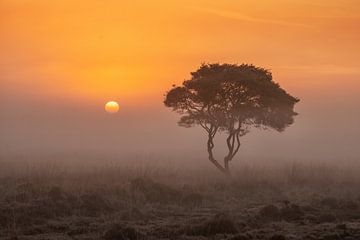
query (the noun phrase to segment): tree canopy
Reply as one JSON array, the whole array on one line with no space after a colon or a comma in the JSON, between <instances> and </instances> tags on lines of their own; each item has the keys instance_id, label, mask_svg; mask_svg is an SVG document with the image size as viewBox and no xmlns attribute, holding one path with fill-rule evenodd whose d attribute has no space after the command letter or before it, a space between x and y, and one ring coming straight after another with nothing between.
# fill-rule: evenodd
<instances>
[{"instance_id":1,"label":"tree canopy","mask_svg":"<svg viewBox=\"0 0 360 240\"><path fill-rule=\"evenodd\" d=\"M240 137L248 133L251 127L266 129L272 129L280 132L293 123L295 114L294 106L299 100L289 94L276 83L274 82L270 71L253 65L245 64L217 64L202 64L198 70L191 73L191 79L184 81L182 86L174 86L166 95L164 104L182 115L179 121L179 125L185 127L190 127L195 125L199 125L205 129L208 134L208 146L209 158L221 171L228 172L228 164L238 151L240 146ZM221 166L213 157L212 150L214 146L213 139L218 131L228 133L227 144L229 152L224 159L224 166Z\"/></svg>"}]
</instances>

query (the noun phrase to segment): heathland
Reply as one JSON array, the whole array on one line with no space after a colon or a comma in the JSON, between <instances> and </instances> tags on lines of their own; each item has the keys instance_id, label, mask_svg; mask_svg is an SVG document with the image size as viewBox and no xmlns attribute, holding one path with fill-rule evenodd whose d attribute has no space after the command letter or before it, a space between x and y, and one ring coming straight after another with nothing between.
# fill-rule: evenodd
<instances>
[{"instance_id":1,"label":"heathland","mask_svg":"<svg viewBox=\"0 0 360 240\"><path fill-rule=\"evenodd\" d=\"M360 183L359 166L354 164L318 162L308 163L294 162L258 164L245 162L234 168L231 178L223 176L214 169L197 166L180 167L181 164L161 164L161 161L133 164L121 164L116 161L92 160L98 164L87 164L83 162L50 159L38 162L3 158L1 162L0 179L0 239L103 239L107 240L138 239L231 239L235 240L266 239L276 240L291 239L322 239L326 240L339 239L360 239Z\"/></svg>"}]
</instances>

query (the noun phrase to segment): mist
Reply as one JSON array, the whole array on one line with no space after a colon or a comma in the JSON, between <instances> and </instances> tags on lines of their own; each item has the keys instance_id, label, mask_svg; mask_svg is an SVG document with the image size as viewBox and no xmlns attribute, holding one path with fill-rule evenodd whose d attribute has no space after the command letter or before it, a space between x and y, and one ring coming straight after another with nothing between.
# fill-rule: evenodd
<instances>
[{"instance_id":1,"label":"mist","mask_svg":"<svg viewBox=\"0 0 360 240\"><path fill-rule=\"evenodd\" d=\"M171 159L182 162L186 158L198 161L207 161L206 145L206 135L200 127L184 128L177 125L179 116L163 106L163 93L159 92L157 96L145 100L141 103L131 102L131 99L120 103L122 109L116 114L107 114L103 108L104 101L85 101L81 99L40 95L30 89L11 91L6 89L15 89L15 86L8 83L1 91L0 149L2 157L9 156L26 156L55 155L59 154L83 156L83 157L107 155L122 161L130 156L151 156L162 159ZM247 135L241 139L242 146L233 164L251 159L285 159L289 161L341 161L358 159L360 152L358 145L360 138L360 128L359 124L360 114L360 100L356 90L356 85L351 83L351 79L357 80L357 76L334 76L332 80L320 86L308 86L305 80L302 90L294 89L291 93L300 98L295 110L300 114L295 117L295 123L282 133L254 129ZM219 134L215 151L220 157L225 147L220 140L225 137ZM330 83L347 79L339 88L333 89Z\"/></svg>"},{"instance_id":2,"label":"mist","mask_svg":"<svg viewBox=\"0 0 360 240\"><path fill-rule=\"evenodd\" d=\"M308 239L319 240L360 240L360 43L360 0L242 1L187 0L179 1L157 0L148 1L82 0L47 1L43 0L22 1L0 0L0 240L43 239L161 240L297 240ZM104 106L113 101L111 111Z\"/></svg>"}]
</instances>

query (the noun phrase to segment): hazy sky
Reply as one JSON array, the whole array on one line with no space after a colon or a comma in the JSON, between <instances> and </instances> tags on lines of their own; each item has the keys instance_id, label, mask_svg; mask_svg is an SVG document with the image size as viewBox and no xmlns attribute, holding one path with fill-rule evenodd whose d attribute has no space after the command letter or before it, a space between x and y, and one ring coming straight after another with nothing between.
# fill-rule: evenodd
<instances>
[{"instance_id":1,"label":"hazy sky","mask_svg":"<svg viewBox=\"0 0 360 240\"><path fill-rule=\"evenodd\" d=\"M177 116L164 107L162 103L164 93L174 83L179 84L203 62L251 63L271 70L276 81L293 95L301 99L295 110L300 113L294 124L281 134L255 131L244 138L241 152L242 156L260 157L307 158L358 158L360 151L360 95L360 2L356 0L222 0L173 1L165 0L128 0L124 1L98 0L65 0L59 1L37 0L0 0L0 153L19 154L77 152L81 153L102 152L121 154L127 153L164 154L169 156L190 155L206 158L205 137L200 128L184 129L176 126ZM107 100L117 100L122 108L118 114L110 115L104 112L103 105Z\"/></svg>"}]
</instances>

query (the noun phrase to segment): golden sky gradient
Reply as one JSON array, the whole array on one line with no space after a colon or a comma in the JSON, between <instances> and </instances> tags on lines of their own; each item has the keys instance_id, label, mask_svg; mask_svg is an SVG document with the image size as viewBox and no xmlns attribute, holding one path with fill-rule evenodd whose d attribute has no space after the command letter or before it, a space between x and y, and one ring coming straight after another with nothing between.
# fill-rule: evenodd
<instances>
[{"instance_id":1,"label":"golden sky gradient","mask_svg":"<svg viewBox=\"0 0 360 240\"><path fill-rule=\"evenodd\" d=\"M204 135L200 128L184 129L177 126L178 116L163 106L163 96L173 83L179 84L203 62L251 63L271 70L275 80L292 95L301 98L295 109L299 113L293 125L282 134L260 131L255 131L243 138L244 147L239 154L256 157L328 159L359 158L360 120L360 0L145 0L0 0L0 153L18 154L71 152L86 153L102 152L118 154L140 153L168 154L173 157L187 154L206 159L203 142ZM104 104L111 100L119 101L120 109L116 114L106 114Z\"/></svg>"},{"instance_id":2,"label":"golden sky gradient","mask_svg":"<svg viewBox=\"0 0 360 240\"><path fill-rule=\"evenodd\" d=\"M24 94L29 93L47 97L77 98L86 101L104 102L109 99L120 99L126 102L159 101L167 89L174 83L178 84L189 76L189 72L196 69L201 62L211 62L252 63L272 70L276 80L293 93L300 94L310 88L333 90L337 88L340 80L347 83L347 90L352 91L360 86L359 80L360 72L360 0L257 0L229 0L219 1L211 0L183 1L155 0L150 1L140 0L77 0L50 1L46 0L0 0L0 72L2 88L15 94Z\"/></svg>"}]
</instances>

